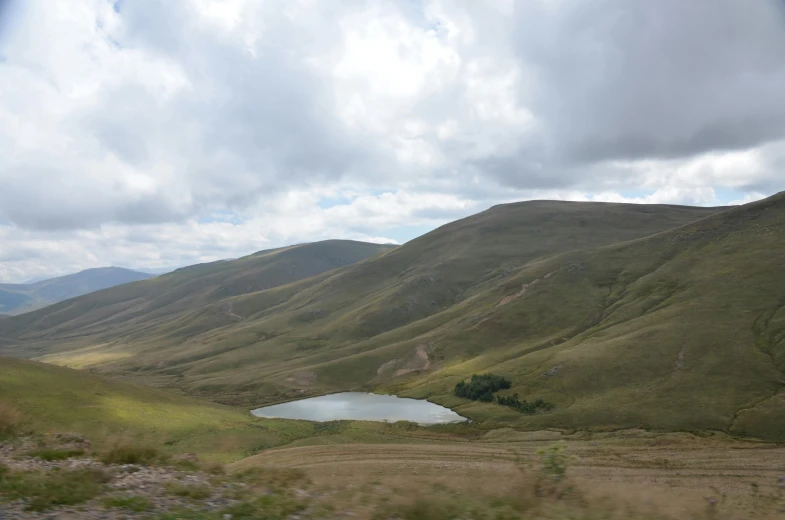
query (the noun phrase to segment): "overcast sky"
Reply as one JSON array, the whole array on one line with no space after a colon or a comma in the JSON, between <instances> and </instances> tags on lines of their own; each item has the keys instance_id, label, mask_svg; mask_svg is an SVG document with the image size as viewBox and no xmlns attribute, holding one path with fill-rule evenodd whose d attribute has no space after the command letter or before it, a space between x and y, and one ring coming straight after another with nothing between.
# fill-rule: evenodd
<instances>
[{"instance_id":1,"label":"overcast sky","mask_svg":"<svg viewBox=\"0 0 785 520\"><path fill-rule=\"evenodd\" d=\"M716 205L754 200L785 189L785 12L781 0L503 0L499 1L175 0L0 0L0 280L13 282L111 264L129 267L176 266L240 255L285 244L332 238L403 242L444 223L500 203L534 198Z\"/></svg>"}]
</instances>

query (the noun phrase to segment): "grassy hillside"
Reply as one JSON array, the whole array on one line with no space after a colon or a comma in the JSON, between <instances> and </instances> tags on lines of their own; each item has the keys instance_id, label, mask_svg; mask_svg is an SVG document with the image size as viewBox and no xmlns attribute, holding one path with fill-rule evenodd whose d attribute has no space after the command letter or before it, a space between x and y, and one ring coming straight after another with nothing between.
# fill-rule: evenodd
<instances>
[{"instance_id":1,"label":"grassy hillside","mask_svg":"<svg viewBox=\"0 0 785 520\"><path fill-rule=\"evenodd\" d=\"M426 337L437 345L435 353L446 360L442 369L425 377L391 384L398 391L411 395L431 395L435 400L456 407L460 413L478 418L504 419L532 428L546 426L619 428L633 426L667 430L724 430L736 434L781 440L783 436L785 369L785 276L781 267L785 261L785 193L763 201L732 209L685 227L631 242L566 254L529 266L487 292L477 296L465 311ZM451 386L471 372L490 371L511 377L518 384L507 392L548 399L557 405L555 412L527 417L494 405L472 403L447 395Z\"/></svg>"},{"instance_id":2,"label":"grassy hillside","mask_svg":"<svg viewBox=\"0 0 785 520\"><path fill-rule=\"evenodd\" d=\"M241 411L211 403L207 403L157 390L110 380L94 375L65 368L24 360L0 358L0 401L15 408L20 412L23 429L38 432L76 432L87 436L100 446L129 442L169 447L178 451L191 451L210 456L232 459L247 453L254 446L276 436L262 425L272 425L272 421L263 422Z\"/></svg>"},{"instance_id":3,"label":"grassy hillside","mask_svg":"<svg viewBox=\"0 0 785 520\"><path fill-rule=\"evenodd\" d=\"M263 251L235 260L226 260L186 267L158 277L97 292L10 320L3 333L28 338L64 338L109 332L110 337L116 336L116 328L123 325L135 334L142 333L150 326L185 312L199 311L199 319L191 316L184 320L186 334L243 319L233 309L229 297L276 287L345 266L390 250L392 246L351 241L331 240L315 243ZM227 300L225 304L211 305L222 300Z\"/></svg>"},{"instance_id":4,"label":"grassy hillside","mask_svg":"<svg viewBox=\"0 0 785 520\"><path fill-rule=\"evenodd\" d=\"M0 284L0 312L10 314L19 314L47 306L51 304L99 290L152 277L153 275L123 268L113 267L88 269L74 274L23 284Z\"/></svg>"},{"instance_id":5,"label":"grassy hillside","mask_svg":"<svg viewBox=\"0 0 785 520\"><path fill-rule=\"evenodd\" d=\"M0 428L7 423L9 412L16 417L18 433L78 433L90 439L98 450L124 445L148 446L172 453L195 453L206 459L225 462L235 461L267 449L284 445L301 446L337 443L405 443L466 439L452 434L449 426L430 429L412 428L410 424L396 424L346 421L318 424L302 421L257 418L245 410L196 399L152 388L126 383L87 372L28 360L0 357ZM479 430L470 432L473 437L483 433ZM458 433L467 428L456 427Z\"/></svg>"},{"instance_id":6,"label":"grassy hillside","mask_svg":"<svg viewBox=\"0 0 785 520\"><path fill-rule=\"evenodd\" d=\"M445 226L385 254L339 270L304 279L310 272L302 267L304 260L337 256L338 243L322 243L262 253L233 262L238 275L226 277L226 264L209 264L180 270L155 279L89 295L45 310L1 322L0 337L7 338L5 351L18 355L42 355L45 360L77 367L92 366L109 373L131 375L151 384L174 385L193 393L233 402L263 402L343 388L374 387L404 378L438 372L457 360L437 339L458 321L476 314L476 305L513 280L523 270L564 252L623 242L676 227L716 213L718 209L671 206L536 201L500 206ZM505 350L509 345L498 342L492 333L486 350ZM270 272L280 284L272 288ZM302 254L319 247L319 254Z\"/></svg>"}]
</instances>

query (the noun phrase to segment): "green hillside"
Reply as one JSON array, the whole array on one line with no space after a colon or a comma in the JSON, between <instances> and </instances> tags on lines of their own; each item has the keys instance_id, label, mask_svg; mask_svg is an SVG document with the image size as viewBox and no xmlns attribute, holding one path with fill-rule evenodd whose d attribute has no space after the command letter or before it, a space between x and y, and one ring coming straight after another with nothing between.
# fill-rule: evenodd
<instances>
[{"instance_id":1,"label":"green hillside","mask_svg":"<svg viewBox=\"0 0 785 520\"><path fill-rule=\"evenodd\" d=\"M315 243L263 251L235 260L225 260L182 268L171 273L139 282L96 292L9 320L0 335L40 339L49 338L66 339L104 333L113 338L118 336L118 326L123 326L135 336L145 336L148 328L163 321L171 326L166 335L188 335L242 319L233 309L229 297L268 289L327 272L359 261L389 250L393 246L341 240L331 240ZM211 305L222 300L227 301L219 305Z\"/></svg>"},{"instance_id":2,"label":"green hillside","mask_svg":"<svg viewBox=\"0 0 785 520\"><path fill-rule=\"evenodd\" d=\"M91 374L60 367L24 360L0 358L0 405L10 405L19 411L22 431L43 432L74 432L85 435L100 448L118 444L137 443L170 449L174 452L195 452L213 459L231 460L247 455L255 446L281 443L297 429L297 424L260 420L243 411L170 393L111 380Z\"/></svg>"},{"instance_id":3,"label":"green hillside","mask_svg":"<svg viewBox=\"0 0 785 520\"><path fill-rule=\"evenodd\" d=\"M434 351L446 360L443 370L418 379L394 384L403 394L440 396L435 399L473 417L503 419L531 427L641 427L664 430L722 430L737 434L781 440L785 431L783 389L785 382L785 247L785 193L769 199L727 211L688 226L627 243L562 255L527 267L471 302L471 306L426 338L439 346ZM525 417L495 405L475 404L446 395L452 386L471 372L490 371L511 377L517 384L507 392L555 402L556 411Z\"/></svg>"},{"instance_id":4,"label":"green hillside","mask_svg":"<svg viewBox=\"0 0 785 520\"><path fill-rule=\"evenodd\" d=\"M8 424L10 411L13 416L14 430L17 434L77 433L89 439L98 451L120 446L152 447L171 454L192 453L213 461L232 462L266 449L283 445L303 445L368 442L424 442L452 437L449 433L419 429L411 431L393 424L366 422L343 423L327 429L306 421L299 421L256 418L246 410L200 400L152 388L126 383L87 372L28 360L0 357L0 427ZM4 432L0 428L0 442Z\"/></svg>"},{"instance_id":5,"label":"green hillside","mask_svg":"<svg viewBox=\"0 0 785 520\"><path fill-rule=\"evenodd\" d=\"M99 307L87 295L55 312L46 310L0 321L4 349L61 364L83 366L231 403L258 404L344 389L381 389L408 396L429 398L476 419L524 427L601 428L641 427L664 430L716 430L769 439L782 439L785 320L785 239L785 194L726 210L611 204L536 202L502 206L448 225L385 254L342 269L271 288L236 294L219 286L160 306L135 300ZM452 397L453 386L473 373L492 372L511 378L514 388L500 392L553 402L555 410L527 416L507 407ZM135 305L153 307L129 320L122 309Z\"/></svg>"},{"instance_id":6,"label":"green hillside","mask_svg":"<svg viewBox=\"0 0 785 520\"><path fill-rule=\"evenodd\" d=\"M79 367L89 366L111 374L132 375L149 384L175 386L195 394L229 402L259 403L339 389L396 385L407 379L423 380L426 386L410 390L425 393L445 391L428 385L429 374L445 374L457 363L463 363L457 373L468 375L488 352L505 352L528 338L528 331L502 323L485 331L488 341L472 350L462 350L463 341L443 340L455 329L460 337L493 297L515 284L517 277L559 254L632 240L689 223L716 213L718 208L534 201L500 206L445 226L378 257L339 270L305 279L302 262L318 255L302 253L318 248L320 257L334 258L337 253L323 249L336 243L321 243L262 253L233 262L239 274L226 277L226 264L209 264L185 269L148 281L90 295L54 307L1 322L0 337L7 337L5 351L14 355L43 356L43 360ZM563 314L561 322L574 327L574 316ZM276 281L293 283L270 288L269 273ZM242 264L264 264L254 270Z\"/></svg>"}]
</instances>

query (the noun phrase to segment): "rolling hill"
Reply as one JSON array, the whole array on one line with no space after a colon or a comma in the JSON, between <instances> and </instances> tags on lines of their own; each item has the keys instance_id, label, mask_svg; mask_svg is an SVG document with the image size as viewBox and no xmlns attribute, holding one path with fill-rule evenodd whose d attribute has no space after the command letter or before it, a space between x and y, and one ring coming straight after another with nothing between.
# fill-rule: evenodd
<instances>
[{"instance_id":1,"label":"rolling hill","mask_svg":"<svg viewBox=\"0 0 785 520\"><path fill-rule=\"evenodd\" d=\"M168 454L194 453L204 460L216 462L233 462L264 449L291 443L310 444L339 442L390 441L404 436L406 432L375 423L362 423L341 432L322 431L310 422L258 418L243 410L147 387L125 383L86 372L33 361L0 357L0 426L14 423L14 432L19 434L76 433L89 439L96 450L101 451L120 446L151 447ZM5 440L0 429L0 442Z\"/></svg>"},{"instance_id":2,"label":"rolling hill","mask_svg":"<svg viewBox=\"0 0 785 520\"><path fill-rule=\"evenodd\" d=\"M225 444L226 436L234 437L240 450L260 441L258 422L242 411L158 390L115 381L84 372L27 360L0 358L0 404L10 405L20 412L22 430L37 432L77 432L86 436L100 446L109 446L117 442L144 442L159 446L178 446L185 450L194 450L209 454L220 453L219 444Z\"/></svg>"},{"instance_id":3,"label":"rolling hill","mask_svg":"<svg viewBox=\"0 0 785 520\"><path fill-rule=\"evenodd\" d=\"M694 305L676 305L699 287L690 270L677 277L665 268L690 255L700 261L691 248L703 246L685 238L706 225L722 236L735 226L754 225L738 215L754 210L755 205L735 209L537 201L499 206L445 226L379 256L331 271L311 272L300 267L304 251L327 246L323 243L265 252L236 261L237 275L220 263L191 267L151 280L94 293L47 309L0 321L0 344L6 353L128 377L225 402L259 404L343 389L375 388L438 401L474 418L528 426L589 427L608 428L638 426L667 429L726 429L750 422L737 414L743 408L771 396L771 366L750 348L744 381L740 392L734 378L722 380L726 397L710 406L683 385L720 384L709 376L720 369L709 363L693 366L707 336L700 331L677 342L673 337ZM453 384L478 371L499 372L515 380L513 391L555 402L555 412L527 417L505 407L462 400L449 395ZM672 396L686 391L684 408L664 414L659 395ZM585 363L572 356L587 355L580 345L598 343L590 352L609 356ZM665 320L658 341L646 324L653 319ZM781 197L770 199L772 218L780 213ZM650 398L632 398L640 389L651 388ZM753 313L746 300L730 305ZM262 262L259 272L239 266ZM643 304L643 316L625 316ZM274 271L277 286L265 280ZM320 249L319 257L334 257Z\"/></svg>"},{"instance_id":4,"label":"rolling hill","mask_svg":"<svg viewBox=\"0 0 785 520\"><path fill-rule=\"evenodd\" d=\"M164 322L174 327L168 334L190 334L200 330L209 330L215 323L234 322L241 319L233 310L231 296L266 290L327 272L390 250L393 246L341 240L330 240L322 242L263 251L235 260L225 260L182 268L162 276L93 293L5 321L8 326L0 334L0 346L5 338L26 336L31 332L34 337L63 339L78 338L107 333L113 336L122 325L144 336L146 328ZM195 310L200 313L200 319L191 320L182 318Z\"/></svg>"},{"instance_id":5,"label":"rolling hill","mask_svg":"<svg viewBox=\"0 0 785 520\"><path fill-rule=\"evenodd\" d=\"M0 313L12 315L19 314L41 308L52 304L99 290L152 277L152 274L116 267L104 267L84 270L74 274L22 284L0 284Z\"/></svg>"}]
</instances>

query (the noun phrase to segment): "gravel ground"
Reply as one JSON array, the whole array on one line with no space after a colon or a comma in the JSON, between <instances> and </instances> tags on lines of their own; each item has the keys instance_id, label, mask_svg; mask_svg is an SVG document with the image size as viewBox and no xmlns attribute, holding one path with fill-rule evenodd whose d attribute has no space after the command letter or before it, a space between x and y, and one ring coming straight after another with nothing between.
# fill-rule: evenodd
<instances>
[{"instance_id":1,"label":"gravel ground","mask_svg":"<svg viewBox=\"0 0 785 520\"><path fill-rule=\"evenodd\" d=\"M122 519L149 518L177 508L190 508L205 512L217 512L240 501L228 496L246 485L238 482L223 482L213 476L197 470L184 470L168 466L156 466L104 464L92 456L80 456L58 461L48 461L30 456L30 452L41 447L41 439L23 438L0 444L0 465L5 465L12 471L39 472L43 473L89 469L101 470L107 475L106 492L94 499L77 505L56 507L42 512L26 511L27 502L19 500L8 502L0 498L0 520L53 519L111 520ZM139 512L105 507L103 501L111 497L140 497L146 500L151 507L147 511ZM89 443L76 435L51 437L48 441L48 448L65 449L79 449L89 453ZM177 496L167 488L175 485L179 489L198 489L210 496L201 496L197 498ZM194 462L195 456L186 456L179 459Z\"/></svg>"}]
</instances>

